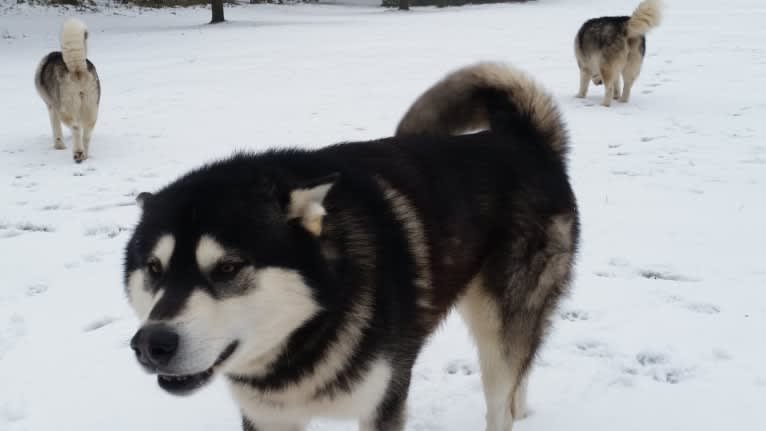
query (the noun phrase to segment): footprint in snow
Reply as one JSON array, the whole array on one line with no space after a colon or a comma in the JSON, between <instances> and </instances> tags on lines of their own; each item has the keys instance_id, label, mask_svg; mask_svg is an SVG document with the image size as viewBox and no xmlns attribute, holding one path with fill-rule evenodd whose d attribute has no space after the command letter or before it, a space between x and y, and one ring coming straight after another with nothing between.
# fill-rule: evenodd
<instances>
[{"instance_id":1,"label":"footprint in snow","mask_svg":"<svg viewBox=\"0 0 766 431\"><path fill-rule=\"evenodd\" d=\"M84 233L85 236L103 236L109 238L114 238L123 232L129 231L131 229L127 226L115 225L104 225L102 226L98 226L87 228Z\"/></svg>"},{"instance_id":2,"label":"footprint in snow","mask_svg":"<svg viewBox=\"0 0 766 431\"><path fill-rule=\"evenodd\" d=\"M466 376L472 375L478 372L478 367L474 364L466 360L457 359L449 362L445 368L445 371L449 374L453 375L460 374Z\"/></svg>"},{"instance_id":3,"label":"footprint in snow","mask_svg":"<svg viewBox=\"0 0 766 431\"><path fill-rule=\"evenodd\" d=\"M9 238L18 236L25 232L53 232L56 230L51 226L31 223L29 222L25 222L21 223L11 224L0 223L0 238Z\"/></svg>"},{"instance_id":4,"label":"footprint in snow","mask_svg":"<svg viewBox=\"0 0 766 431\"><path fill-rule=\"evenodd\" d=\"M699 281L699 279L675 273L671 271L667 270L657 269L639 269L638 273L641 277L652 280L676 281L687 282L695 282Z\"/></svg>"},{"instance_id":5,"label":"footprint in snow","mask_svg":"<svg viewBox=\"0 0 766 431\"><path fill-rule=\"evenodd\" d=\"M101 262L102 260L102 253L98 252L94 253L88 254L87 255L83 255L82 259L86 262L91 263Z\"/></svg>"},{"instance_id":6,"label":"footprint in snow","mask_svg":"<svg viewBox=\"0 0 766 431\"><path fill-rule=\"evenodd\" d=\"M669 355L659 352L654 352L648 351L639 353L635 356L636 366L629 366L624 369L625 373L633 375L641 375L650 377L655 381L662 383L676 384L686 380L693 376L692 369L682 367L674 366L671 362Z\"/></svg>"},{"instance_id":7,"label":"footprint in snow","mask_svg":"<svg viewBox=\"0 0 766 431\"><path fill-rule=\"evenodd\" d=\"M12 349L18 341L18 339L26 335L27 330L26 323L23 317L17 314L12 316L5 322L0 322L0 358L4 357L4 354Z\"/></svg>"},{"instance_id":8,"label":"footprint in snow","mask_svg":"<svg viewBox=\"0 0 766 431\"><path fill-rule=\"evenodd\" d=\"M668 302L678 304L682 307L694 312L704 314L717 314L721 312L721 308L716 305L710 303L689 301L681 297L674 295L667 298Z\"/></svg>"},{"instance_id":9,"label":"footprint in snow","mask_svg":"<svg viewBox=\"0 0 766 431\"><path fill-rule=\"evenodd\" d=\"M590 319L590 317L587 311L579 310L570 310L561 313L560 317L564 320L571 321L586 321Z\"/></svg>"},{"instance_id":10,"label":"footprint in snow","mask_svg":"<svg viewBox=\"0 0 766 431\"><path fill-rule=\"evenodd\" d=\"M577 351L586 356L593 357L598 357L602 358L611 357L612 355L609 350L607 345L599 341L593 340L585 340L575 344Z\"/></svg>"},{"instance_id":11,"label":"footprint in snow","mask_svg":"<svg viewBox=\"0 0 766 431\"><path fill-rule=\"evenodd\" d=\"M105 316L88 324L83 328L83 332L90 332L98 330L103 328L117 321L118 319L114 317L109 316Z\"/></svg>"},{"instance_id":12,"label":"footprint in snow","mask_svg":"<svg viewBox=\"0 0 766 431\"><path fill-rule=\"evenodd\" d=\"M15 401L8 401L0 405L0 423L2 423L4 419L8 423L19 422L26 418L26 409L23 403L17 400Z\"/></svg>"},{"instance_id":13,"label":"footprint in snow","mask_svg":"<svg viewBox=\"0 0 766 431\"><path fill-rule=\"evenodd\" d=\"M38 283L39 284L34 284L27 287L26 292L27 296L31 296L30 297L39 295L45 293L48 289L49 288L46 284Z\"/></svg>"}]
</instances>

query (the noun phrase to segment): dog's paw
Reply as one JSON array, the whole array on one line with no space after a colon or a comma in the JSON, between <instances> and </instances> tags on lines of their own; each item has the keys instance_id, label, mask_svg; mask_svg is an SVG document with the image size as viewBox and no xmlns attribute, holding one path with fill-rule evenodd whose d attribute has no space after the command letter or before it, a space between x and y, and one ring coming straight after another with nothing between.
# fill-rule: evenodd
<instances>
[{"instance_id":1,"label":"dog's paw","mask_svg":"<svg viewBox=\"0 0 766 431\"><path fill-rule=\"evenodd\" d=\"M55 139L54 142L54 148L58 150L65 149L66 147L62 139Z\"/></svg>"},{"instance_id":2,"label":"dog's paw","mask_svg":"<svg viewBox=\"0 0 766 431\"><path fill-rule=\"evenodd\" d=\"M75 151L73 154L73 158L76 163L80 163L86 159L87 159L87 153L84 151Z\"/></svg>"},{"instance_id":3,"label":"dog's paw","mask_svg":"<svg viewBox=\"0 0 766 431\"><path fill-rule=\"evenodd\" d=\"M623 103L627 103L628 101L628 99L623 97L622 96L619 100L619 102Z\"/></svg>"},{"instance_id":4,"label":"dog's paw","mask_svg":"<svg viewBox=\"0 0 766 431\"><path fill-rule=\"evenodd\" d=\"M577 98L585 98L586 96L586 95L582 93L578 93L574 96Z\"/></svg>"}]
</instances>

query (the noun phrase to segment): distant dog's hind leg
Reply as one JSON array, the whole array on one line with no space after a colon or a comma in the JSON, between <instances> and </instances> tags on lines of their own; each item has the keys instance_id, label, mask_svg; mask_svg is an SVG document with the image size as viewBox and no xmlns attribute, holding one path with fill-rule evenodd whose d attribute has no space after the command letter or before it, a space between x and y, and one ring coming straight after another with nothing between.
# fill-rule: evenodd
<instances>
[{"instance_id":1,"label":"distant dog's hind leg","mask_svg":"<svg viewBox=\"0 0 766 431\"><path fill-rule=\"evenodd\" d=\"M615 80L616 74L611 70L603 66L600 71L601 77L603 81L604 87L604 97L602 103L603 106L609 107L614 96Z\"/></svg>"},{"instance_id":2,"label":"distant dog's hind leg","mask_svg":"<svg viewBox=\"0 0 766 431\"><path fill-rule=\"evenodd\" d=\"M79 163L86 159L87 155L83 144L82 129L80 126L71 126L72 133L73 147L73 158L75 162Z\"/></svg>"},{"instance_id":3,"label":"distant dog's hind leg","mask_svg":"<svg viewBox=\"0 0 766 431\"><path fill-rule=\"evenodd\" d=\"M642 59L638 54L630 54L626 66L623 70L622 75L623 73L624 86L620 101L620 102L624 103L628 102L631 94L632 86L640 72Z\"/></svg>"},{"instance_id":4,"label":"distant dog's hind leg","mask_svg":"<svg viewBox=\"0 0 766 431\"><path fill-rule=\"evenodd\" d=\"M48 105L47 107L53 135L55 149L66 149L65 145L63 141L63 136L60 117L59 117L58 113L52 106Z\"/></svg>"},{"instance_id":5,"label":"distant dog's hind leg","mask_svg":"<svg viewBox=\"0 0 766 431\"><path fill-rule=\"evenodd\" d=\"M89 148L93 127L85 127L83 131L83 138L84 156L86 159L89 155Z\"/></svg>"},{"instance_id":6,"label":"distant dog's hind leg","mask_svg":"<svg viewBox=\"0 0 766 431\"><path fill-rule=\"evenodd\" d=\"M590 71L586 70L587 69L580 68L580 81L579 90L576 97L580 98L584 98L586 97L590 80Z\"/></svg>"},{"instance_id":7,"label":"distant dog's hind leg","mask_svg":"<svg viewBox=\"0 0 766 431\"><path fill-rule=\"evenodd\" d=\"M620 75L616 73L615 77L614 90L614 96L613 96L615 100L619 99L621 94L621 88Z\"/></svg>"}]
</instances>

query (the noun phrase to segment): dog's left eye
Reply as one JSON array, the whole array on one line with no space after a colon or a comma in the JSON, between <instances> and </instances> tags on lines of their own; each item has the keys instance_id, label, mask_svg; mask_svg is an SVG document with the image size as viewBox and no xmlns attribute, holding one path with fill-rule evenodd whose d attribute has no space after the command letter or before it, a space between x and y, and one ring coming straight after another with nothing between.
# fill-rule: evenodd
<instances>
[{"instance_id":1,"label":"dog's left eye","mask_svg":"<svg viewBox=\"0 0 766 431\"><path fill-rule=\"evenodd\" d=\"M218 271L222 273L229 274L235 272L236 268L234 264L232 263L224 263L219 265Z\"/></svg>"},{"instance_id":2,"label":"dog's left eye","mask_svg":"<svg viewBox=\"0 0 766 431\"><path fill-rule=\"evenodd\" d=\"M223 280L231 278L235 276L241 269L244 265L244 262L234 261L225 261L218 264L212 272L211 275L214 279Z\"/></svg>"}]
</instances>

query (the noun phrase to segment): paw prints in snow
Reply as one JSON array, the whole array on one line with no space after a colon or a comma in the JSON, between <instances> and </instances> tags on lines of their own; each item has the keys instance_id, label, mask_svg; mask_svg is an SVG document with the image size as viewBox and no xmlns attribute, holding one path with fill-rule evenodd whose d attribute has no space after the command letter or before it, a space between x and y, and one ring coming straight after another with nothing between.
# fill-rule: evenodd
<instances>
[{"instance_id":1,"label":"paw prints in snow","mask_svg":"<svg viewBox=\"0 0 766 431\"><path fill-rule=\"evenodd\" d=\"M625 367L623 373L630 375L651 377L656 382L671 384L678 384L693 377L693 369L688 367L681 367L674 365L670 359L669 355L659 352L644 351L637 354L634 359L633 363Z\"/></svg>"}]
</instances>

